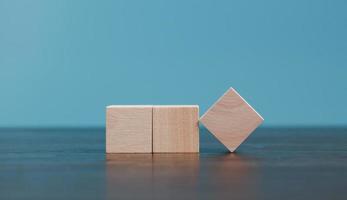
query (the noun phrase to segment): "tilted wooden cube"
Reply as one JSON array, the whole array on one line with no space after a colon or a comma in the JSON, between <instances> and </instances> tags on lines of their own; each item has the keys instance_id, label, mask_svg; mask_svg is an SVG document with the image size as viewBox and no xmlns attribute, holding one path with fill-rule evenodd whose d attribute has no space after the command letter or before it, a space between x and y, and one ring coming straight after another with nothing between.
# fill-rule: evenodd
<instances>
[{"instance_id":1,"label":"tilted wooden cube","mask_svg":"<svg viewBox=\"0 0 347 200\"><path fill-rule=\"evenodd\" d=\"M264 119L236 92L232 87L201 117L200 121L219 141L227 147L230 152L234 152L245 139L262 123Z\"/></svg>"},{"instance_id":2,"label":"tilted wooden cube","mask_svg":"<svg viewBox=\"0 0 347 200\"><path fill-rule=\"evenodd\" d=\"M106 153L152 153L152 106L108 106L106 113Z\"/></svg>"},{"instance_id":3,"label":"tilted wooden cube","mask_svg":"<svg viewBox=\"0 0 347 200\"><path fill-rule=\"evenodd\" d=\"M199 107L195 105L189 106L180 105L176 106L153 106L153 152L156 153L180 153L199 152L199 129L198 125L199 115Z\"/></svg>"}]
</instances>

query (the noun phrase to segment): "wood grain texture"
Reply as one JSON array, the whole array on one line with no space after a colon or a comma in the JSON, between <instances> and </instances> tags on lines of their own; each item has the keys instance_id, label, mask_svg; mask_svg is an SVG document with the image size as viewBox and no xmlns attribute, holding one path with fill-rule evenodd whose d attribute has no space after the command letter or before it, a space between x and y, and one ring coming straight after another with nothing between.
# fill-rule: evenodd
<instances>
[{"instance_id":1,"label":"wood grain texture","mask_svg":"<svg viewBox=\"0 0 347 200\"><path fill-rule=\"evenodd\" d=\"M152 106L108 106L106 113L106 153L152 153Z\"/></svg>"},{"instance_id":2,"label":"wood grain texture","mask_svg":"<svg viewBox=\"0 0 347 200\"><path fill-rule=\"evenodd\" d=\"M229 151L234 152L241 143L263 122L263 118L236 92L233 88L230 88L202 117L201 116L200 122L222 143L227 147Z\"/></svg>"},{"instance_id":3,"label":"wood grain texture","mask_svg":"<svg viewBox=\"0 0 347 200\"><path fill-rule=\"evenodd\" d=\"M153 106L153 153L180 153L199 152L199 130L198 126L199 110L199 106Z\"/></svg>"}]
</instances>

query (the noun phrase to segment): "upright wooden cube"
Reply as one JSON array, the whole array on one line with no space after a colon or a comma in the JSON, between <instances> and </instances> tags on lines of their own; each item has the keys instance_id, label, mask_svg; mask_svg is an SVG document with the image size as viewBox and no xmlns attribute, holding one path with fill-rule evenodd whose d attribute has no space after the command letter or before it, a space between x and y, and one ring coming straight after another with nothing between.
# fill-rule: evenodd
<instances>
[{"instance_id":1,"label":"upright wooden cube","mask_svg":"<svg viewBox=\"0 0 347 200\"><path fill-rule=\"evenodd\" d=\"M106 113L106 153L152 153L152 106L108 106Z\"/></svg>"},{"instance_id":2,"label":"upright wooden cube","mask_svg":"<svg viewBox=\"0 0 347 200\"><path fill-rule=\"evenodd\" d=\"M153 152L156 153L180 153L199 152L199 130L198 126L199 112L199 106L153 106Z\"/></svg>"}]
</instances>

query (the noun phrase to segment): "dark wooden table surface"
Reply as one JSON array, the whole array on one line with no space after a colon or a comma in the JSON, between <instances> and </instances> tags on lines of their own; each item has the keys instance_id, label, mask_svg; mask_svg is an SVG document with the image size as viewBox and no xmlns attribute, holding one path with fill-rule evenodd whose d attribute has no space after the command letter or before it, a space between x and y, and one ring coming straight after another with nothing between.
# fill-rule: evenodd
<instances>
[{"instance_id":1,"label":"dark wooden table surface","mask_svg":"<svg viewBox=\"0 0 347 200\"><path fill-rule=\"evenodd\" d=\"M104 130L96 128L66 129L61 128L41 129L0 129L0 200L15 199L264 199L268 200L289 199L347 199L347 128L260 128L239 148L237 153L227 153L225 148L203 129L201 133L201 154L135 154L105 155L105 137Z\"/></svg>"}]
</instances>

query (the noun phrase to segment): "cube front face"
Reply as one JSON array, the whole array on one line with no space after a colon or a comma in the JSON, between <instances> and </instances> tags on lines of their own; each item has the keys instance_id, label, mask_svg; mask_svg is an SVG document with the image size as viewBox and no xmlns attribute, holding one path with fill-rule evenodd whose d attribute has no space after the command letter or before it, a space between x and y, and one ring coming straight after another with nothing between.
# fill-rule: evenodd
<instances>
[{"instance_id":1,"label":"cube front face","mask_svg":"<svg viewBox=\"0 0 347 200\"><path fill-rule=\"evenodd\" d=\"M201 117L200 121L216 138L228 148L230 152L234 152L243 141L263 122L263 118L237 93L237 91L232 88L230 88L205 114Z\"/></svg>"},{"instance_id":2,"label":"cube front face","mask_svg":"<svg viewBox=\"0 0 347 200\"><path fill-rule=\"evenodd\" d=\"M194 153L199 152L199 129L198 125L199 113L199 106L153 106L153 153L187 153L189 152Z\"/></svg>"},{"instance_id":3,"label":"cube front face","mask_svg":"<svg viewBox=\"0 0 347 200\"><path fill-rule=\"evenodd\" d=\"M152 106L108 106L106 113L106 153L152 153Z\"/></svg>"}]
</instances>

